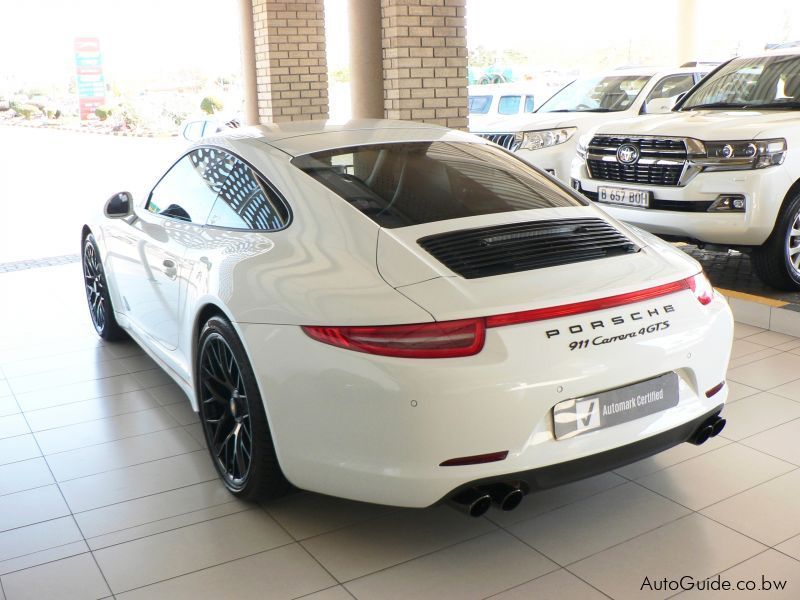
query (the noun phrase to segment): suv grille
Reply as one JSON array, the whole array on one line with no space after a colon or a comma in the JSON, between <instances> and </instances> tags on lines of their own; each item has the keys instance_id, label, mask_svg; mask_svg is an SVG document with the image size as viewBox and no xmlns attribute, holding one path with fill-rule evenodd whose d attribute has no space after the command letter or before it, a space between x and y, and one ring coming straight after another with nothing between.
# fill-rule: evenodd
<instances>
[{"instance_id":1,"label":"suv grille","mask_svg":"<svg viewBox=\"0 0 800 600\"><path fill-rule=\"evenodd\" d=\"M417 241L422 247L451 270L467 279L477 278L574 263L637 252L639 248L633 242L604 220L591 218L549 220L509 224L450 232L424 237Z\"/></svg>"},{"instance_id":2,"label":"suv grille","mask_svg":"<svg viewBox=\"0 0 800 600\"><path fill-rule=\"evenodd\" d=\"M478 135L483 138L501 146L509 150L514 150L516 146L516 142L517 134L513 133L479 133Z\"/></svg>"},{"instance_id":3,"label":"suv grille","mask_svg":"<svg viewBox=\"0 0 800 600\"><path fill-rule=\"evenodd\" d=\"M680 179L687 161L687 149L684 141L680 139L637 137L609 136L598 135L593 137L587 150L587 164L590 175L593 179L665 186L676 186L680 184ZM639 159L633 164L628 165L620 163L617 157L617 150L624 144L632 145L639 150Z\"/></svg>"}]
</instances>

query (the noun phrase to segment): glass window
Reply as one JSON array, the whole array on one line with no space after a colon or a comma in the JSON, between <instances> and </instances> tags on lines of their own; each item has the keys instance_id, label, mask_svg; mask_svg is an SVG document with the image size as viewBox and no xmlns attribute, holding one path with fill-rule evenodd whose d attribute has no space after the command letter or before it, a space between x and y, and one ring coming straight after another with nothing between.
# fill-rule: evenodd
<instances>
[{"instance_id":1,"label":"glass window","mask_svg":"<svg viewBox=\"0 0 800 600\"><path fill-rule=\"evenodd\" d=\"M468 109L470 114L487 114L490 108L492 99L492 95L482 95L480 96L469 96L468 101Z\"/></svg>"},{"instance_id":2,"label":"glass window","mask_svg":"<svg viewBox=\"0 0 800 600\"><path fill-rule=\"evenodd\" d=\"M245 163L235 157L231 157L231 169L208 218L209 225L238 229L269 230L277 230L285 227L289 219L289 211L282 198Z\"/></svg>"},{"instance_id":3,"label":"glass window","mask_svg":"<svg viewBox=\"0 0 800 600\"><path fill-rule=\"evenodd\" d=\"M521 98L520 96L502 96L499 101L498 108L498 113L502 115L513 115L518 113L520 108Z\"/></svg>"},{"instance_id":4,"label":"glass window","mask_svg":"<svg viewBox=\"0 0 800 600\"><path fill-rule=\"evenodd\" d=\"M381 226L391 228L493 213L553 207L580 206L581 202L522 161L497 148L488 145L458 142L409 142L370 145L324 151L294 158L291 163L324 185Z\"/></svg>"},{"instance_id":5,"label":"glass window","mask_svg":"<svg viewBox=\"0 0 800 600\"><path fill-rule=\"evenodd\" d=\"M762 57L733 59L702 81L682 104L681 110L689 110L702 108L726 110L756 108L791 109L795 110L800 108L800 55L772 55Z\"/></svg>"},{"instance_id":6,"label":"glass window","mask_svg":"<svg viewBox=\"0 0 800 600\"><path fill-rule=\"evenodd\" d=\"M200 224L204 224L230 169L229 155L217 149L201 148L191 152L178 161L161 179L151 193L146 207L148 211L168 217Z\"/></svg>"},{"instance_id":7,"label":"glass window","mask_svg":"<svg viewBox=\"0 0 800 600\"><path fill-rule=\"evenodd\" d=\"M524 112L527 113L532 113L535 109L535 105L534 96L529 95L525 97Z\"/></svg>"},{"instance_id":8,"label":"glass window","mask_svg":"<svg viewBox=\"0 0 800 600\"><path fill-rule=\"evenodd\" d=\"M673 98L689 90L694 84L694 75L690 73L685 74L666 76L657 83L648 95L646 102L654 99Z\"/></svg>"},{"instance_id":9,"label":"glass window","mask_svg":"<svg viewBox=\"0 0 800 600\"><path fill-rule=\"evenodd\" d=\"M650 79L651 75L612 75L614 76L585 78L574 81L563 88L549 99L539 108L538 112L612 112L625 110L632 104L644 86Z\"/></svg>"}]
</instances>

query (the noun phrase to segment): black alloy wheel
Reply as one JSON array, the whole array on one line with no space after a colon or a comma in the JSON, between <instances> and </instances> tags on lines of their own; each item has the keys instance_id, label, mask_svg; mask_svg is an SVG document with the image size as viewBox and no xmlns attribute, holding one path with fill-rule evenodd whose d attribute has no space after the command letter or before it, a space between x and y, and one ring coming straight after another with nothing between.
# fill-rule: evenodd
<instances>
[{"instance_id":1,"label":"black alloy wheel","mask_svg":"<svg viewBox=\"0 0 800 600\"><path fill-rule=\"evenodd\" d=\"M113 341L122 339L127 336L116 320L108 289L105 273L99 255L99 251L93 235L89 234L84 240L82 258L82 263L84 278L84 283L88 306L93 326L100 337L108 341Z\"/></svg>"},{"instance_id":2,"label":"black alloy wheel","mask_svg":"<svg viewBox=\"0 0 800 600\"><path fill-rule=\"evenodd\" d=\"M253 437L247 395L245 391L239 366L230 347L220 334L214 333L205 339L200 359L200 378L201 396L200 400L203 404L203 422L206 429L212 455L228 487L236 491L245 487L252 463Z\"/></svg>"},{"instance_id":3,"label":"black alloy wheel","mask_svg":"<svg viewBox=\"0 0 800 600\"><path fill-rule=\"evenodd\" d=\"M215 466L223 482L231 493L246 500L259 500L282 496L289 486L282 474L275 453L263 405L253 373L241 343L231 325L220 317L213 317L204 327L200 337L197 358L197 388L200 418L208 448Z\"/></svg>"}]
</instances>

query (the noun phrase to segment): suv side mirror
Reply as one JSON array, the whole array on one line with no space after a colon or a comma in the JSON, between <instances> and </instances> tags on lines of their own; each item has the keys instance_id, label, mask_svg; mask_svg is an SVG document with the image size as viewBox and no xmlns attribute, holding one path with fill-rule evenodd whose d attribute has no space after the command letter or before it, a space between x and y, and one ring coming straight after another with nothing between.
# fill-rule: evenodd
<instances>
[{"instance_id":1,"label":"suv side mirror","mask_svg":"<svg viewBox=\"0 0 800 600\"><path fill-rule=\"evenodd\" d=\"M676 104L676 97L670 97L666 98L656 98L647 102L644 107L643 113L648 114L662 114L669 113Z\"/></svg>"},{"instance_id":2,"label":"suv side mirror","mask_svg":"<svg viewBox=\"0 0 800 600\"><path fill-rule=\"evenodd\" d=\"M108 199L104 207L104 213L107 218L124 218L129 216L132 214L133 206L133 200L132 195L128 192L124 191L119 193L118 193Z\"/></svg>"}]
</instances>

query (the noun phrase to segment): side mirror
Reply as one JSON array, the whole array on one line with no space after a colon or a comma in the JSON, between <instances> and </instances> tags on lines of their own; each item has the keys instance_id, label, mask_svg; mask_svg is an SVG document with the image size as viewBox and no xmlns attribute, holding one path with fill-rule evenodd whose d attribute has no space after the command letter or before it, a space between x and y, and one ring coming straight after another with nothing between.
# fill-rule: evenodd
<instances>
[{"instance_id":1,"label":"side mirror","mask_svg":"<svg viewBox=\"0 0 800 600\"><path fill-rule=\"evenodd\" d=\"M128 192L120 192L108 199L104 207L104 213L107 218L124 218L130 216L133 212L133 200L132 195Z\"/></svg>"},{"instance_id":2,"label":"side mirror","mask_svg":"<svg viewBox=\"0 0 800 600\"><path fill-rule=\"evenodd\" d=\"M668 98L659 98L653 99L646 103L643 112L646 114L662 114L669 113L676 104L677 97L672 97Z\"/></svg>"},{"instance_id":3,"label":"side mirror","mask_svg":"<svg viewBox=\"0 0 800 600\"><path fill-rule=\"evenodd\" d=\"M188 121L181 126L181 136L188 141L193 142L197 141L204 137L215 134L219 128L217 121L209 119L204 119L202 120Z\"/></svg>"}]
</instances>

